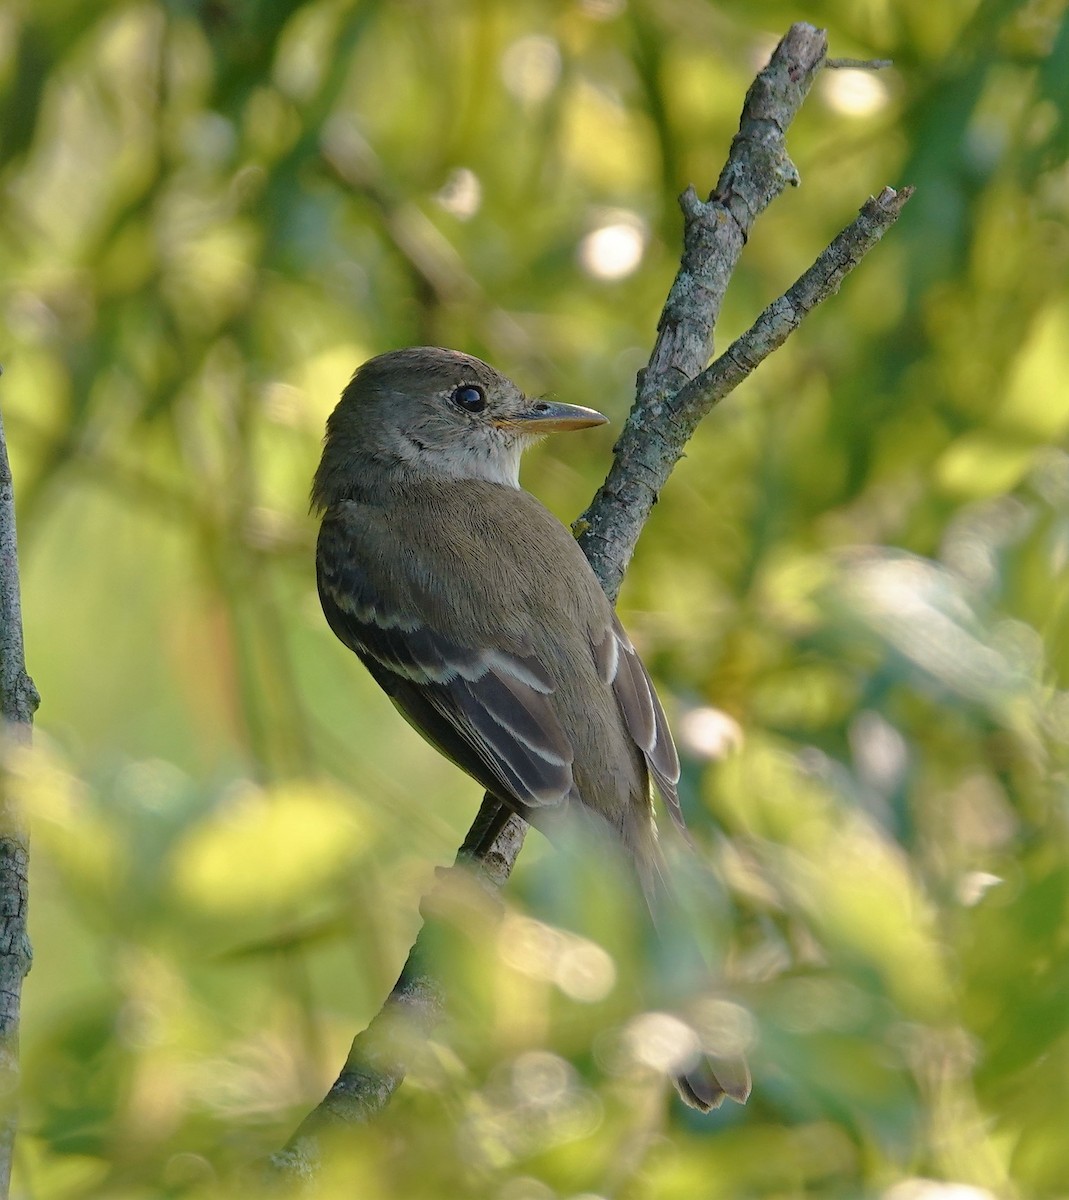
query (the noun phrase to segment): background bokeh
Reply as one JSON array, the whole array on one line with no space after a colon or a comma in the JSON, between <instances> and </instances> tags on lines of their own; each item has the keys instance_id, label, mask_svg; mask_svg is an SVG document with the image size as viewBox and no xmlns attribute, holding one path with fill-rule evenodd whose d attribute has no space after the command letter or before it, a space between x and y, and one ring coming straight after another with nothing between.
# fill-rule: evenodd
<instances>
[{"instance_id":1,"label":"background bokeh","mask_svg":"<svg viewBox=\"0 0 1069 1200\"><path fill-rule=\"evenodd\" d=\"M803 182L761 219L734 280L717 336L724 347L885 183L918 188L900 223L834 297L701 428L646 528L620 607L665 696L684 754L683 801L705 864L687 887L723 982L690 1016L752 1035L752 1102L700 1119L642 1070L678 1028L642 1009L648 948L611 881L530 838L500 915L456 899L450 1018L382 1119L355 1138L336 1193L368 1197L855 1198L955 1200L1069 1195L1069 871L1065 778L1069 709L1069 17L1064 0L830 0L803 5L693 0L311 0L37 0L0 9L0 387L17 488L29 668L42 694L34 755L12 767L33 825L31 927L37 957L25 991L21 1196L65 1198L237 1195L232 1171L279 1145L334 1077L353 1033L379 1008L415 931L418 902L475 813L478 790L418 741L324 624L315 598L307 492L325 417L356 364L388 347L436 342L485 356L528 388L624 416L679 254L679 191L713 186L751 78L791 20L827 25L833 54L894 59L891 71L824 73L788 137ZM529 457L525 482L566 521L583 509L608 465L612 428L546 443Z\"/></svg>"}]
</instances>

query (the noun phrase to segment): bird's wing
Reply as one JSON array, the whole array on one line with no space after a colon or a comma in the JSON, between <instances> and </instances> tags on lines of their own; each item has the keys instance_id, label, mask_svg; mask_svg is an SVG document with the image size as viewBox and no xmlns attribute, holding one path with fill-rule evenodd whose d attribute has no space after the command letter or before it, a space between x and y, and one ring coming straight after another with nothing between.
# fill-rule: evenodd
<instances>
[{"instance_id":1,"label":"bird's wing","mask_svg":"<svg viewBox=\"0 0 1069 1200\"><path fill-rule=\"evenodd\" d=\"M494 649L466 647L429 627L413 614L392 615L351 553L332 552L330 522L324 522L318 558L318 585L324 612L334 633L359 656L405 717L432 744L495 795L523 809L560 803L571 793L573 750L552 706L553 683L536 659Z\"/></svg>"},{"instance_id":2,"label":"bird's wing","mask_svg":"<svg viewBox=\"0 0 1069 1200\"><path fill-rule=\"evenodd\" d=\"M601 641L594 647L595 659L600 677L611 687L631 736L646 758L648 767L674 823L689 841L689 835L679 802L677 786L680 775L680 763L667 721L653 685L642 661L614 612L611 626L607 628Z\"/></svg>"}]
</instances>

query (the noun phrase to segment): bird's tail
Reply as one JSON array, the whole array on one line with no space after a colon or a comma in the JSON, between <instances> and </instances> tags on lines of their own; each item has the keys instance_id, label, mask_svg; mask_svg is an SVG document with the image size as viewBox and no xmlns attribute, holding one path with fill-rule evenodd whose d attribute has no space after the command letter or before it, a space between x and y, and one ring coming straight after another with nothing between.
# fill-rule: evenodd
<instances>
[{"instance_id":1,"label":"bird's tail","mask_svg":"<svg viewBox=\"0 0 1069 1200\"><path fill-rule=\"evenodd\" d=\"M711 980L712 975L690 922L691 918L680 903L675 889L668 877L667 864L655 840L634 856L643 893L660 943L671 961L670 968L673 974L700 987L702 982ZM743 1105L751 1093L751 1075L737 1030L703 1030L703 1044L673 1081L680 1096L687 1105L702 1112L707 1112L720 1106L726 1097Z\"/></svg>"},{"instance_id":2,"label":"bird's tail","mask_svg":"<svg viewBox=\"0 0 1069 1200\"><path fill-rule=\"evenodd\" d=\"M654 1006L672 1008L675 999L716 991L712 974L694 929L692 916L680 902L649 817L614 829L606 838L605 819L590 810L576 806L570 810L537 812L538 824L559 846L580 851L580 858L595 851L610 858L617 847L624 852L618 866L628 862L641 889L656 938L656 967L647 977L660 996ZM707 1000L697 1023L704 1026L687 1036L685 1027L669 1037L645 1062L657 1061L671 1077L684 1103L704 1113L719 1106L726 1097L742 1105L751 1093L751 1076L743 1051L748 1040L742 1025L746 1016L735 1006Z\"/></svg>"},{"instance_id":3,"label":"bird's tail","mask_svg":"<svg viewBox=\"0 0 1069 1200\"><path fill-rule=\"evenodd\" d=\"M680 1096L687 1105L702 1112L707 1112L720 1106L726 1097L740 1104L745 1104L751 1092L751 1078L748 1065L744 1057L723 1058L706 1053L702 1055L698 1062L684 1073L675 1077L673 1081Z\"/></svg>"}]
</instances>

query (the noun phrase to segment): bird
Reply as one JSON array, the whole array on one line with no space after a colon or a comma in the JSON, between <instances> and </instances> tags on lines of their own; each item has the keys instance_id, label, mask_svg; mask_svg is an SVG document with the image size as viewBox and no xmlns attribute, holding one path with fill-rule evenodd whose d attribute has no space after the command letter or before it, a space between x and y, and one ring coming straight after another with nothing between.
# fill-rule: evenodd
<instances>
[{"instance_id":1,"label":"bird","mask_svg":"<svg viewBox=\"0 0 1069 1200\"><path fill-rule=\"evenodd\" d=\"M326 622L342 643L357 655L400 713L428 742L499 801L505 818L512 812L549 832L553 814L575 810L589 815L621 845L652 908L665 890L665 859L657 841L651 781L677 827L686 829L676 790L681 768L668 723L649 675L572 533L519 483L522 452L548 433L592 428L608 420L597 410L529 396L480 358L440 347L412 347L382 353L357 368L327 422L322 457L312 485L312 509L322 517L316 552L317 585ZM674 1082L684 1102L705 1112L727 1097L743 1104L750 1093L750 1075L743 1059L705 1056L683 1068Z\"/></svg>"}]
</instances>

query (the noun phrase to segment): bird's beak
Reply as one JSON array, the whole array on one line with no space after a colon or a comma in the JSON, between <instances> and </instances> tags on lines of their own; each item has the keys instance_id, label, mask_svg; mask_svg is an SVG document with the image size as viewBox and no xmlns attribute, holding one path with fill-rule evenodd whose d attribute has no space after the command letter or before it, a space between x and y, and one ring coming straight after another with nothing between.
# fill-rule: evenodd
<instances>
[{"instance_id":1,"label":"bird's beak","mask_svg":"<svg viewBox=\"0 0 1069 1200\"><path fill-rule=\"evenodd\" d=\"M494 423L500 427L509 428L526 434L537 435L553 432L583 429L607 423L608 418L598 411L588 408L561 403L540 400L531 402L526 409L505 419L500 419Z\"/></svg>"}]
</instances>

